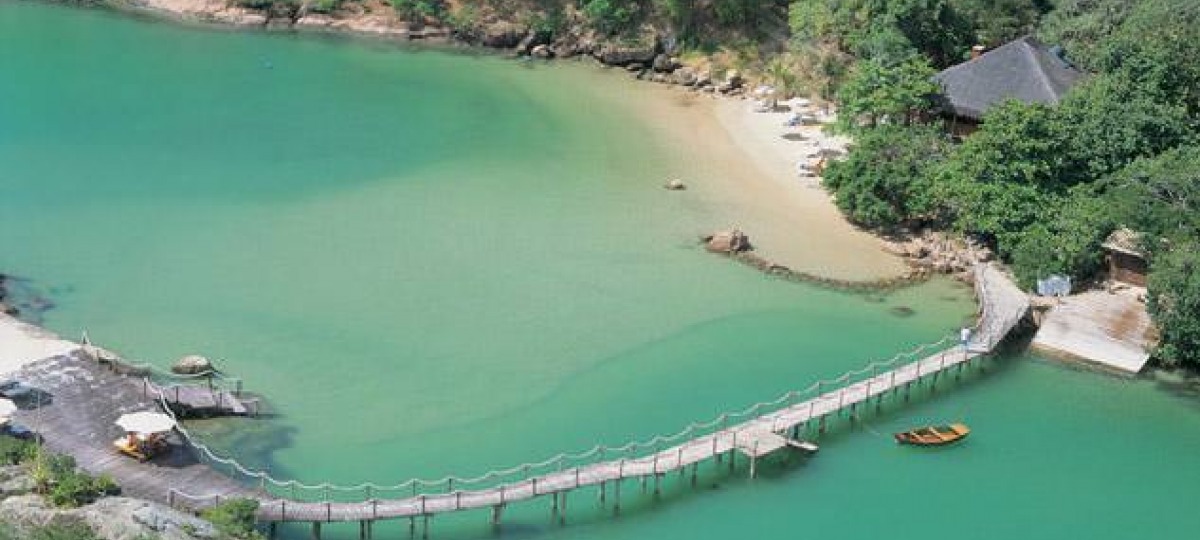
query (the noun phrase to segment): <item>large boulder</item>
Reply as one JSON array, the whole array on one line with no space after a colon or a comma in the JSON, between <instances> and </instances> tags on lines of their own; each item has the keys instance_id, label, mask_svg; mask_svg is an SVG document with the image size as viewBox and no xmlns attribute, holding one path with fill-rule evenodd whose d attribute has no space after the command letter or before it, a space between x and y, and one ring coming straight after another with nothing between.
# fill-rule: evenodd
<instances>
[{"instance_id":1,"label":"large boulder","mask_svg":"<svg viewBox=\"0 0 1200 540\"><path fill-rule=\"evenodd\" d=\"M529 34L528 29L520 24L506 21L497 21L483 26L480 30L479 40L480 44L487 47L509 49L514 48L520 44Z\"/></svg>"},{"instance_id":2,"label":"large boulder","mask_svg":"<svg viewBox=\"0 0 1200 540\"><path fill-rule=\"evenodd\" d=\"M739 230L734 229L732 230L718 232L704 238L706 249L711 252L718 253L737 253L751 250L752 246L747 235Z\"/></svg>"},{"instance_id":3,"label":"large boulder","mask_svg":"<svg viewBox=\"0 0 1200 540\"><path fill-rule=\"evenodd\" d=\"M645 31L638 39L631 41L613 42L607 43L595 49L592 54L604 64L615 66L625 66L636 63L646 66L651 65L662 50L661 39L652 31Z\"/></svg>"},{"instance_id":4,"label":"large boulder","mask_svg":"<svg viewBox=\"0 0 1200 540\"><path fill-rule=\"evenodd\" d=\"M671 80L676 84L684 86L693 86L697 84L699 78L695 70L689 67L680 67L671 74Z\"/></svg>"},{"instance_id":5,"label":"large boulder","mask_svg":"<svg viewBox=\"0 0 1200 540\"><path fill-rule=\"evenodd\" d=\"M738 70L731 70L727 72L725 81L718 85L717 91L723 94L728 94L736 92L743 88L745 80Z\"/></svg>"},{"instance_id":6,"label":"large boulder","mask_svg":"<svg viewBox=\"0 0 1200 540\"><path fill-rule=\"evenodd\" d=\"M190 355L182 358L175 363L170 370L174 373L184 375L196 375L216 371L210 360L202 356L196 355Z\"/></svg>"},{"instance_id":7,"label":"large boulder","mask_svg":"<svg viewBox=\"0 0 1200 540\"><path fill-rule=\"evenodd\" d=\"M665 73L673 72L680 67L678 60L666 54L659 54L652 60L652 67L656 72Z\"/></svg>"}]
</instances>

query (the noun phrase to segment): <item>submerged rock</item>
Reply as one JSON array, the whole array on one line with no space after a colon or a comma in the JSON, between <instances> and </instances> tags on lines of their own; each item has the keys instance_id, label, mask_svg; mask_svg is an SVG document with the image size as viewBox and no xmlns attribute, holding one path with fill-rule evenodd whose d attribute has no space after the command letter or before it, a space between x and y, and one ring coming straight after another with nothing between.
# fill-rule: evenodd
<instances>
[{"instance_id":1,"label":"submerged rock","mask_svg":"<svg viewBox=\"0 0 1200 540\"><path fill-rule=\"evenodd\" d=\"M686 190L686 184L680 179L673 179L669 181L664 185L665 189L673 191L677 191Z\"/></svg>"}]
</instances>

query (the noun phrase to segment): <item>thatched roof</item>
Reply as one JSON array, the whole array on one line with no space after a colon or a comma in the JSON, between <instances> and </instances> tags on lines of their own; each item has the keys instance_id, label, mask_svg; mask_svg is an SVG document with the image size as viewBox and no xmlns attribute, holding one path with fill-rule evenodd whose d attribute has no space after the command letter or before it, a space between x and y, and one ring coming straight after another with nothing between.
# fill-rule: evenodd
<instances>
[{"instance_id":1,"label":"thatched roof","mask_svg":"<svg viewBox=\"0 0 1200 540\"><path fill-rule=\"evenodd\" d=\"M1028 103L1057 104L1071 87L1086 75L1071 65L1055 51L1047 47L1032 36L1026 36L989 51L974 59L951 67L934 76L934 81L943 87L942 107L957 116L978 120L993 106L1011 98Z\"/></svg>"},{"instance_id":2,"label":"thatched roof","mask_svg":"<svg viewBox=\"0 0 1200 540\"><path fill-rule=\"evenodd\" d=\"M1122 227L1111 234L1102 245L1105 249L1119 252L1138 257L1145 257L1145 253L1142 249L1142 235L1127 228Z\"/></svg>"}]
</instances>

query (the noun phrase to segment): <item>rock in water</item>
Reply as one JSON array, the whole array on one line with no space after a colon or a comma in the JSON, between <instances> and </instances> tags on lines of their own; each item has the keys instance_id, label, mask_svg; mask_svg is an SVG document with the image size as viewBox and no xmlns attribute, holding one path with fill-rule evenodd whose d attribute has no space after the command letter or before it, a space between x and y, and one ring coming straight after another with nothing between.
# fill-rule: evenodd
<instances>
[{"instance_id":1,"label":"rock in water","mask_svg":"<svg viewBox=\"0 0 1200 540\"><path fill-rule=\"evenodd\" d=\"M685 190L686 186L682 180L678 179L673 179L669 181L664 185L664 189L675 191Z\"/></svg>"},{"instance_id":2,"label":"rock in water","mask_svg":"<svg viewBox=\"0 0 1200 540\"><path fill-rule=\"evenodd\" d=\"M197 355L190 355L182 358L173 365L171 369L173 373L184 375L196 375L216 371L212 364L207 358Z\"/></svg>"},{"instance_id":3,"label":"rock in water","mask_svg":"<svg viewBox=\"0 0 1200 540\"><path fill-rule=\"evenodd\" d=\"M729 231L722 231L705 238L706 249L711 252L718 253L735 253L747 251L752 249L748 236L739 230L734 229Z\"/></svg>"}]
</instances>

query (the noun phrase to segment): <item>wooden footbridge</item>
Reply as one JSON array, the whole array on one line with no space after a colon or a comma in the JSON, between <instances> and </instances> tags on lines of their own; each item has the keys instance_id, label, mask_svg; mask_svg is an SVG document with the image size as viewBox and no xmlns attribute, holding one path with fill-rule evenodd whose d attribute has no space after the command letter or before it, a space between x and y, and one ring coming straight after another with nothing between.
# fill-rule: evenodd
<instances>
[{"instance_id":1,"label":"wooden footbridge","mask_svg":"<svg viewBox=\"0 0 1200 540\"><path fill-rule=\"evenodd\" d=\"M693 424L676 434L613 448L597 447L579 454L561 454L539 463L529 463L471 478L448 477L429 481L416 479L390 486L363 484L355 486L308 485L292 480L280 480L215 453L180 427L180 434L212 469L191 475L162 473L158 485L137 493L195 511L231 497L250 497L260 501L259 519L272 527L279 522L311 522L315 538L319 536L322 522L359 522L361 536L370 537L374 521L407 518L413 531L419 518L426 533L431 515L474 509L489 509L493 523L499 523L507 505L540 497L551 496L555 513L565 511L568 492L594 485L602 502L611 499L615 512L620 508L622 483L627 479L651 480L657 493L662 476L674 471L689 475L695 483L700 463L708 461L733 469L739 454L748 462L749 474L755 476L760 458L792 447L815 452L815 445L803 439L812 433L824 433L829 417L848 412L854 418L863 407L880 406L885 396L909 393L913 384L934 384L950 370L959 371L977 357L990 353L1029 312L1028 298L992 265L979 265L975 272L975 286L981 309L977 325L965 346L953 337L845 374L835 380L818 382L801 391L792 391L771 402L758 403L740 412L724 414L710 422ZM221 468L243 481L237 484L212 470ZM167 406L170 392L157 392L157 398ZM119 472L113 475L124 485L127 474Z\"/></svg>"}]
</instances>

